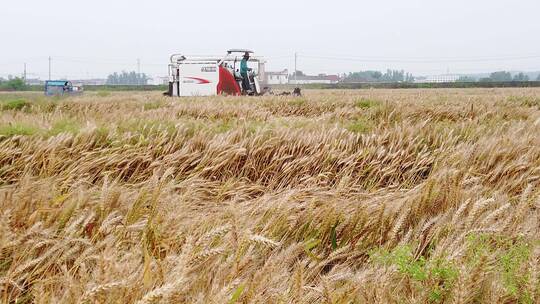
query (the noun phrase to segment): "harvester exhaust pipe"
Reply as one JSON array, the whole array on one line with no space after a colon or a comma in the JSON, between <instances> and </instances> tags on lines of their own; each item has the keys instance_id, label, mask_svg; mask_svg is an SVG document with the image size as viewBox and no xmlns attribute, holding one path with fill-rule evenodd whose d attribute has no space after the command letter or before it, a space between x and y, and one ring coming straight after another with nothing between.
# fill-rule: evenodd
<instances>
[{"instance_id":1,"label":"harvester exhaust pipe","mask_svg":"<svg viewBox=\"0 0 540 304\"><path fill-rule=\"evenodd\" d=\"M187 58L184 55L180 54L174 54L170 56L170 61L171 63L175 63L179 61L183 61ZM179 58L175 60L174 60L177 56Z\"/></svg>"}]
</instances>

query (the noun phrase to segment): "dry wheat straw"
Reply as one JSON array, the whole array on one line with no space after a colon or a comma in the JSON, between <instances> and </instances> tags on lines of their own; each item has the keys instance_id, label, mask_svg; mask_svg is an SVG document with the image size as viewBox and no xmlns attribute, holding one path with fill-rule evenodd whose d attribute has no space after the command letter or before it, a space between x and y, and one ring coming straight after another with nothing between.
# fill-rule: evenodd
<instances>
[{"instance_id":1,"label":"dry wheat straw","mask_svg":"<svg viewBox=\"0 0 540 304\"><path fill-rule=\"evenodd\" d=\"M307 91L302 99L274 96L256 98L236 97L190 98L172 101L153 93L116 93L101 97L89 91L85 96L52 101L28 93L23 96L33 102L28 111L0 110L0 131L16 124L36 126L37 135L0 136L0 302L12 303L24 298L34 302L188 303L224 303L232 299L246 303L428 303L435 286L446 303L517 302L523 300L509 290L502 257L515 248L530 246L531 254L519 261L514 270L523 280L515 280L519 291L526 291L532 303L540 302L538 252L540 185L540 90L524 89ZM437 264L458 271L454 282L441 279ZM53 135L56 127L72 123L75 131ZM426 279L416 280L410 269L428 273Z\"/></svg>"}]
</instances>

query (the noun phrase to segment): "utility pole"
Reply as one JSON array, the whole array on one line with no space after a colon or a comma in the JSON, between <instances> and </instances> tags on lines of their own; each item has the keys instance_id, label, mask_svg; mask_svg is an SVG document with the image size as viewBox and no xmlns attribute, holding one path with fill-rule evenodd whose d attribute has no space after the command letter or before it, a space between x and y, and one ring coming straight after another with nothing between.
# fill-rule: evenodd
<instances>
[{"instance_id":1,"label":"utility pole","mask_svg":"<svg viewBox=\"0 0 540 304\"><path fill-rule=\"evenodd\" d=\"M48 80L51 80L51 56L49 56L48 59L48 64L49 62L48 68L49 66L48 72L49 76L48 74Z\"/></svg>"},{"instance_id":2,"label":"utility pole","mask_svg":"<svg viewBox=\"0 0 540 304\"><path fill-rule=\"evenodd\" d=\"M27 68L26 63L24 63L24 67L23 80L26 85L26 81L27 75L26 77L27 73Z\"/></svg>"},{"instance_id":3,"label":"utility pole","mask_svg":"<svg viewBox=\"0 0 540 304\"><path fill-rule=\"evenodd\" d=\"M297 82L297 59L298 55L296 51L295 53L295 66L294 70L295 70L294 74L295 78L295 84L299 84Z\"/></svg>"}]
</instances>

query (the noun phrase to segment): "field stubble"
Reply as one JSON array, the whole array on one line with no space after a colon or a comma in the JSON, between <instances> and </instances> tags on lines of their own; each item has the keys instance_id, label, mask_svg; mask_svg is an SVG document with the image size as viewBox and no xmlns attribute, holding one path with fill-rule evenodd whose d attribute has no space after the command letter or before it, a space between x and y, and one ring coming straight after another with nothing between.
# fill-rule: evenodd
<instances>
[{"instance_id":1,"label":"field stubble","mask_svg":"<svg viewBox=\"0 0 540 304\"><path fill-rule=\"evenodd\" d=\"M154 93L115 93L50 100L36 94L0 95L0 301L7 303L193 303L417 303L540 302L540 89L472 89L468 90L412 90L308 91L303 98L276 97L167 99Z\"/></svg>"}]
</instances>

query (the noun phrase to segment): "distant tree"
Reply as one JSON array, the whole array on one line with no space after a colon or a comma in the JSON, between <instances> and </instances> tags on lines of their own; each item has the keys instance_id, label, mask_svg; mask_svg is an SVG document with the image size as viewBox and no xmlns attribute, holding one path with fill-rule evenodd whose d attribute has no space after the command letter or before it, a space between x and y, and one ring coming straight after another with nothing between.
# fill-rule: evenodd
<instances>
[{"instance_id":1,"label":"distant tree","mask_svg":"<svg viewBox=\"0 0 540 304\"><path fill-rule=\"evenodd\" d=\"M521 72L519 73L515 75L514 74L513 81L529 81L529 77L523 73Z\"/></svg>"},{"instance_id":2,"label":"distant tree","mask_svg":"<svg viewBox=\"0 0 540 304\"><path fill-rule=\"evenodd\" d=\"M477 81L482 82L492 82L493 80L489 77L483 77L485 78L481 78Z\"/></svg>"},{"instance_id":3,"label":"distant tree","mask_svg":"<svg viewBox=\"0 0 540 304\"><path fill-rule=\"evenodd\" d=\"M405 79L405 73L402 69L401 71L396 70L392 70L388 69L386 73L382 76L382 80L386 82L403 82Z\"/></svg>"},{"instance_id":4,"label":"distant tree","mask_svg":"<svg viewBox=\"0 0 540 304\"><path fill-rule=\"evenodd\" d=\"M26 85L24 80L21 78L15 77L14 79L13 77L7 81L4 81L0 83L0 88L4 90L15 91L20 91L26 89Z\"/></svg>"},{"instance_id":5,"label":"distant tree","mask_svg":"<svg viewBox=\"0 0 540 304\"><path fill-rule=\"evenodd\" d=\"M364 74L366 78L371 80L374 81L380 81L383 76L382 72L378 71L365 71Z\"/></svg>"},{"instance_id":6,"label":"distant tree","mask_svg":"<svg viewBox=\"0 0 540 304\"><path fill-rule=\"evenodd\" d=\"M415 78L411 73L405 73L402 69L401 71L395 70L387 70L384 74L379 71L373 71L370 70L366 71L353 72L348 74L343 77L343 82L365 82L369 83L374 82L413 82Z\"/></svg>"},{"instance_id":7,"label":"distant tree","mask_svg":"<svg viewBox=\"0 0 540 304\"><path fill-rule=\"evenodd\" d=\"M378 82L382 79L380 78L384 75L381 72L377 71L362 71L358 72L354 72L350 73L343 78L345 82Z\"/></svg>"},{"instance_id":8,"label":"distant tree","mask_svg":"<svg viewBox=\"0 0 540 304\"><path fill-rule=\"evenodd\" d=\"M413 82L415 81L415 77L410 73L407 73L405 78L405 82Z\"/></svg>"},{"instance_id":9,"label":"distant tree","mask_svg":"<svg viewBox=\"0 0 540 304\"><path fill-rule=\"evenodd\" d=\"M495 72L491 73L489 79L490 77L491 81L498 82L512 81L512 76L510 72L504 71L497 71L499 72Z\"/></svg>"},{"instance_id":10,"label":"distant tree","mask_svg":"<svg viewBox=\"0 0 540 304\"><path fill-rule=\"evenodd\" d=\"M475 82L476 80L475 78L468 76L460 76L457 80L457 82Z\"/></svg>"},{"instance_id":11,"label":"distant tree","mask_svg":"<svg viewBox=\"0 0 540 304\"><path fill-rule=\"evenodd\" d=\"M149 77L143 73L139 74L134 71L129 72L123 71L120 73L116 72L108 76L107 80L107 84L112 85L145 85L148 83Z\"/></svg>"},{"instance_id":12,"label":"distant tree","mask_svg":"<svg viewBox=\"0 0 540 304\"><path fill-rule=\"evenodd\" d=\"M296 75L297 76L307 76L301 71L299 70L294 72L290 75L293 77Z\"/></svg>"}]
</instances>

